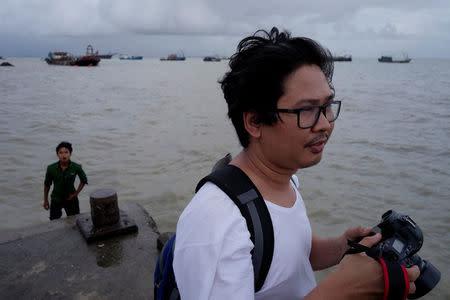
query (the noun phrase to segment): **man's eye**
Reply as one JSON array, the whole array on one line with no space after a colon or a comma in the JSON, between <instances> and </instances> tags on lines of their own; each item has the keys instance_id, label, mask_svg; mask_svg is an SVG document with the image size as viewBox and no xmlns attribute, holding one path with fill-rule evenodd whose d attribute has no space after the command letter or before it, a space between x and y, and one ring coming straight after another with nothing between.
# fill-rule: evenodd
<instances>
[{"instance_id":1,"label":"man's eye","mask_svg":"<svg viewBox=\"0 0 450 300\"><path fill-rule=\"evenodd\" d=\"M315 110L317 108L315 107L304 107L306 108L302 108L301 111L307 112L311 112Z\"/></svg>"}]
</instances>

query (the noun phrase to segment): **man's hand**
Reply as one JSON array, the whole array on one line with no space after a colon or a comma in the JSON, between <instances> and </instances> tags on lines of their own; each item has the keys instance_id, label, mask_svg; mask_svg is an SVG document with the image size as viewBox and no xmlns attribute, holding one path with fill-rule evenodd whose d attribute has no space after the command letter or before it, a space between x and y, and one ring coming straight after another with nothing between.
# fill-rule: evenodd
<instances>
[{"instance_id":1,"label":"man's hand","mask_svg":"<svg viewBox=\"0 0 450 300\"><path fill-rule=\"evenodd\" d=\"M335 270L320 283L305 299L337 299L342 300L352 299L377 300L382 299L385 290L384 283L384 277L381 264L364 253L345 255ZM346 239L353 240L365 235L366 237L361 240L360 244L369 247L376 245L382 238L380 234L376 234L371 236L366 236L371 232L371 228L358 227L348 229L339 239L347 248ZM419 277L419 271L417 267L406 268L410 282L409 294L414 293L416 288L413 282Z\"/></svg>"},{"instance_id":2,"label":"man's hand","mask_svg":"<svg viewBox=\"0 0 450 300\"><path fill-rule=\"evenodd\" d=\"M49 208L49 204L48 200L44 200L43 206L45 210L48 210Z\"/></svg>"},{"instance_id":3,"label":"man's hand","mask_svg":"<svg viewBox=\"0 0 450 300\"><path fill-rule=\"evenodd\" d=\"M341 244L340 251L340 256L342 256L350 247L347 242L348 240L353 241L357 240L358 238L362 239L362 238L367 236L368 235L372 232L372 228L370 227L364 227L361 226L357 227L348 228L340 238L340 246Z\"/></svg>"},{"instance_id":4,"label":"man's hand","mask_svg":"<svg viewBox=\"0 0 450 300\"><path fill-rule=\"evenodd\" d=\"M407 268L406 269L410 283L408 294L414 294L416 290L416 286L415 286L414 282L420 275L420 271L418 267L419 266L414 265L413 267ZM380 241L378 239L374 244L374 238L379 235L381 240L381 236L380 234L376 234L376 235L369 237L363 239L363 240L359 243L368 247L371 247L375 245ZM360 253L360 255L365 255L364 253Z\"/></svg>"},{"instance_id":5,"label":"man's hand","mask_svg":"<svg viewBox=\"0 0 450 300\"><path fill-rule=\"evenodd\" d=\"M419 269L416 265L406 269L410 283L409 292L407 293L411 294L415 293L416 287L414 283L415 280L419 277L420 273ZM377 244L381 239L381 234L375 234L375 235L367 237L366 237L359 243L370 248L371 247ZM366 254L364 253L358 253L360 254L346 255L343 260L347 259L351 261L354 260L359 260L363 257L367 257L368 258ZM371 260L380 266L378 268L382 269L379 263L372 259ZM361 268L363 265L362 260L361 262ZM361 230L364 231L364 229Z\"/></svg>"},{"instance_id":6,"label":"man's hand","mask_svg":"<svg viewBox=\"0 0 450 300\"><path fill-rule=\"evenodd\" d=\"M68 200L70 200L68 201L75 199L73 198L77 197L77 193L73 193L75 194L70 194L67 199Z\"/></svg>"},{"instance_id":7,"label":"man's hand","mask_svg":"<svg viewBox=\"0 0 450 300\"><path fill-rule=\"evenodd\" d=\"M372 232L372 228L370 227L366 227L358 226L360 227L355 227L347 229L342 236L347 240L355 241L358 238L362 238L367 236L368 235Z\"/></svg>"},{"instance_id":8,"label":"man's hand","mask_svg":"<svg viewBox=\"0 0 450 300\"><path fill-rule=\"evenodd\" d=\"M368 256L364 253L357 253L359 254L346 255L340 262L334 271L329 274L305 299L326 299L345 300L349 299L368 300L377 300L382 299L384 292L384 283L382 267L378 262ZM347 239L354 240L367 230L355 228L348 229L343 235L339 237L339 243L342 248L347 247ZM363 239L360 243L370 247L381 241L381 235L377 234Z\"/></svg>"},{"instance_id":9,"label":"man's hand","mask_svg":"<svg viewBox=\"0 0 450 300\"><path fill-rule=\"evenodd\" d=\"M328 278L328 282L339 297L335 299L381 299L384 293L384 279L381 265L376 261L368 256L364 253L357 253L359 254L345 255L337 267ZM360 229L352 228L348 230L344 233L343 237L353 240L361 236L360 232L368 232L361 227ZM378 243L381 239L381 235L377 234L363 239L360 244L370 247Z\"/></svg>"}]
</instances>

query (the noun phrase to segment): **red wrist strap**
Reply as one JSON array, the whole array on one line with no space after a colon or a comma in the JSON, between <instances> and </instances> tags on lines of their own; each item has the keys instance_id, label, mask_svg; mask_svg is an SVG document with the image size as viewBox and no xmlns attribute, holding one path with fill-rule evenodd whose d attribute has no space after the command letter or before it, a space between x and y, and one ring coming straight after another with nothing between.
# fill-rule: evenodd
<instances>
[{"instance_id":1,"label":"red wrist strap","mask_svg":"<svg viewBox=\"0 0 450 300\"><path fill-rule=\"evenodd\" d=\"M410 281L405 267L397 263L392 263L383 259L379 257L377 258L381 265L383 270L384 282L385 289L383 297L383 300L396 300L400 299L405 300L408 294Z\"/></svg>"}]
</instances>

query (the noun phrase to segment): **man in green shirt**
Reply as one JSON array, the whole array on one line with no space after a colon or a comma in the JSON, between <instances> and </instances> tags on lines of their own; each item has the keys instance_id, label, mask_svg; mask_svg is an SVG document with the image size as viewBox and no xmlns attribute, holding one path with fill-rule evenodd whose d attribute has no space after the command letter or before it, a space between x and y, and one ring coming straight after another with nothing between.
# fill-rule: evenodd
<instances>
[{"instance_id":1,"label":"man in green shirt","mask_svg":"<svg viewBox=\"0 0 450 300\"><path fill-rule=\"evenodd\" d=\"M62 142L56 147L56 151L59 161L49 165L46 172L44 184L44 202L43 206L47 211L50 207L50 220L59 219L62 215L62 208L64 208L67 216L78 214L80 213L79 206L78 195L87 183L87 177L80 164L71 161L70 159L72 152L72 145L67 142ZM54 185L51 195L51 203L49 206L48 195L52 181ZM77 175L79 176L80 182L78 187L75 191L74 182Z\"/></svg>"}]
</instances>

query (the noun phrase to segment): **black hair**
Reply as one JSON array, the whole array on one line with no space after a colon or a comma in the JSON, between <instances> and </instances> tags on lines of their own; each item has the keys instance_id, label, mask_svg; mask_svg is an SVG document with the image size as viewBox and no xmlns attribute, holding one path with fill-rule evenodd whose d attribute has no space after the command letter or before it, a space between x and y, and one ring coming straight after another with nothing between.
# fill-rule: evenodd
<instances>
[{"instance_id":1,"label":"black hair","mask_svg":"<svg viewBox=\"0 0 450 300\"><path fill-rule=\"evenodd\" d=\"M302 65L317 65L323 72L332 91L333 61L330 51L311 39L303 37L292 37L288 31L280 32L275 26L270 31L260 30L240 41L237 47L237 51L230 59L229 65L230 69L219 82L228 106L228 115L235 128L241 144L245 149L249 143L249 136L244 126L243 119L243 112L254 111L258 114L258 122L269 125L274 124L277 120L275 112L277 102L284 92L284 82L288 75Z\"/></svg>"},{"instance_id":2,"label":"black hair","mask_svg":"<svg viewBox=\"0 0 450 300\"><path fill-rule=\"evenodd\" d=\"M58 154L59 149L62 148L67 148L71 154L73 150L72 147L71 143L64 141L59 144L58 145L56 148L56 153Z\"/></svg>"}]
</instances>

